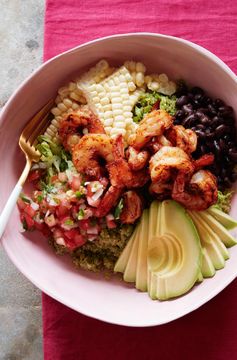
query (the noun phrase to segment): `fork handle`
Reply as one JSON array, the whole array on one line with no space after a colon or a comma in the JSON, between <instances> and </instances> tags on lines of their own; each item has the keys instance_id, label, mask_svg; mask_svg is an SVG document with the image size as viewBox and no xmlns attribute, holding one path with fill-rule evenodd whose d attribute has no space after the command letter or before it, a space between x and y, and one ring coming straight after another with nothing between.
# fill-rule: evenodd
<instances>
[{"instance_id":1,"label":"fork handle","mask_svg":"<svg viewBox=\"0 0 237 360\"><path fill-rule=\"evenodd\" d=\"M16 204L18 198L22 190L22 185L18 182L15 186L0 216L0 238L1 238L11 214Z\"/></svg>"}]
</instances>

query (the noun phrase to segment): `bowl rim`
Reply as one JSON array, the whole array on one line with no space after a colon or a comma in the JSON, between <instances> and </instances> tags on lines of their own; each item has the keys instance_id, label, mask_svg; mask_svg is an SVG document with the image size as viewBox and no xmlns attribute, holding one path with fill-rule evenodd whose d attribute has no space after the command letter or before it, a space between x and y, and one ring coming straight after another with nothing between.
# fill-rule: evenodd
<instances>
[{"instance_id":1,"label":"bowl rim","mask_svg":"<svg viewBox=\"0 0 237 360\"><path fill-rule=\"evenodd\" d=\"M62 52L44 62L33 71L13 92L3 107L1 113L0 122L0 126L11 105L11 104L18 92L22 91L31 79L33 77L41 72L44 68L57 59L71 53L76 52L80 49L85 47L92 46L96 43L118 38L135 37L140 36L138 37L164 38L172 40L183 44L187 47L192 49L198 52L210 60L214 62L237 83L237 77L227 64L216 55L202 46L188 40L179 37L157 33L149 32L133 32L129 33L120 33L106 36L94 39L81 44L70 49ZM118 321L107 319L106 316L98 316L95 311L93 314L83 308L73 306L63 299L63 297L57 294L53 294L49 289L45 289L44 286L38 284L37 280L32 277L24 268L15 255L8 247L7 236L5 232L2 237L2 245L7 254L10 259L20 272L38 288L43 292L54 299L74 310L86 316L112 324L133 327L149 327L156 326L171 322L190 313L209 301L219 293L237 277L237 272L228 277L204 299L200 300L187 310L186 307L181 311L167 320L159 321L155 320L151 321L127 323L124 320Z\"/></svg>"}]
</instances>

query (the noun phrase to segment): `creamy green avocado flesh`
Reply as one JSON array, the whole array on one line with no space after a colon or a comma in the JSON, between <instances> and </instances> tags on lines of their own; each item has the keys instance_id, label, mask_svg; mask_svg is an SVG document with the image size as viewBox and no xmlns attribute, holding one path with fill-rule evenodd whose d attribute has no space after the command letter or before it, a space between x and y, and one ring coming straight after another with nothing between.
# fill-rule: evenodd
<instances>
[{"instance_id":1,"label":"creamy green avocado flesh","mask_svg":"<svg viewBox=\"0 0 237 360\"><path fill-rule=\"evenodd\" d=\"M225 213L213 206L212 206L206 211L215 218L222 226L228 230L230 230L236 227L237 227L237 221L234 219L229 215Z\"/></svg>"},{"instance_id":2,"label":"creamy green avocado flesh","mask_svg":"<svg viewBox=\"0 0 237 360\"><path fill-rule=\"evenodd\" d=\"M188 215L183 207L174 201L170 200L162 201L161 208L161 218L160 216L161 225L159 241L166 243L168 252L166 252L167 261L164 267L158 271L154 271L157 277L157 291L156 295L158 299L163 300L181 295L188 291L194 284L197 280L199 276L201 265L202 255L199 237L195 227L191 219Z\"/></svg>"},{"instance_id":3,"label":"creamy green avocado flesh","mask_svg":"<svg viewBox=\"0 0 237 360\"><path fill-rule=\"evenodd\" d=\"M182 295L192 288L196 282L202 282L204 278L215 276L216 270L221 269L225 266L225 261L230 257L227 248L236 244L236 240L226 229L235 227L237 222L229 216L214 207L202 212L187 211L179 204L172 200L166 200L162 202L153 201L149 209L144 210L141 218L126 246L115 265L114 271L123 273L123 279L127 282L134 282L137 289L144 292L148 292L150 297L153 299L165 300ZM218 220L218 215L221 220Z\"/></svg>"}]
</instances>

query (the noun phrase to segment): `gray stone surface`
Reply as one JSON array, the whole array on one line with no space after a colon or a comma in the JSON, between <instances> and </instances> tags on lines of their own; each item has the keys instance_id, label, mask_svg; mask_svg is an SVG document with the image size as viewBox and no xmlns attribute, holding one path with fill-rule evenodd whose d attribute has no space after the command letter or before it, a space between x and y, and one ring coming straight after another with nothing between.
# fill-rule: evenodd
<instances>
[{"instance_id":1,"label":"gray stone surface","mask_svg":"<svg viewBox=\"0 0 237 360\"><path fill-rule=\"evenodd\" d=\"M41 293L25 278L17 270L8 259L0 244L0 360L43 360L42 341L41 302ZM1 81L0 92L0 108L5 104L11 94L26 77L41 64L42 60L43 28L44 0L0 0L1 9L0 14L0 77Z\"/></svg>"}]
</instances>

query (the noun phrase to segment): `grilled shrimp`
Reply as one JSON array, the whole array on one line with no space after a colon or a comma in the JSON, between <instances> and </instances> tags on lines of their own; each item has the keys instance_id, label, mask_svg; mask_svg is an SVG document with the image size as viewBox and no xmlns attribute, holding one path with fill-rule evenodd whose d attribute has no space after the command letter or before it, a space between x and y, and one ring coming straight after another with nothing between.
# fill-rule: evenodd
<instances>
[{"instance_id":1,"label":"grilled shrimp","mask_svg":"<svg viewBox=\"0 0 237 360\"><path fill-rule=\"evenodd\" d=\"M163 200L171 197L171 194L173 185L173 181L169 182L167 182L161 183L157 182L155 183L151 183L150 187L149 188L149 192L155 196L158 200Z\"/></svg>"},{"instance_id":2,"label":"grilled shrimp","mask_svg":"<svg viewBox=\"0 0 237 360\"><path fill-rule=\"evenodd\" d=\"M181 125L175 125L168 129L165 134L166 138L172 143L172 145L182 149L183 150L187 153L190 154L196 150L197 144L197 136L195 132L190 129L186 129Z\"/></svg>"},{"instance_id":3,"label":"grilled shrimp","mask_svg":"<svg viewBox=\"0 0 237 360\"><path fill-rule=\"evenodd\" d=\"M80 139L79 143L75 145L72 154L72 159L75 166L78 172L83 173L91 177L98 179L103 177L105 169L103 167L100 162L102 158L107 164L114 160L114 157L112 152L113 148L113 141L108 135L102 134L87 134Z\"/></svg>"},{"instance_id":4,"label":"grilled shrimp","mask_svg":"<svg viewBox=\"0 0 237 360\"><path fill-rule=\"evenodd\" d=\"M72 150L74 146L78 143L83 134L83 129L87 129L88 133L105 134L105 131L103 125L97 116L88 109L89 108L84 107L83 111L72 112L66 116L60 124L59 131L59 136L61 140L64 147L68 150Z\"/></svg>"},{"instance_id":5,"label":"grilled shrimp","mask_svg":"<svg viewBox=\"0 0 237 360\"><path fill-rule=\"evenodd\" d=\"M113 186L121 188L122 187L132 188L144 186L147 181L149 180L149 176L148 172L146 168L140 169L142 170L135 171L131 168L128 162L124 157L124 152L123 139L121 134L114 139L112 153L113 157L113 161L107 163L106 167L109 173L110 181Z\"/></svg>"},{"instance_id":6,"label":"grilled shrimp","mask_svg":"<svg viewBox=\"0 0 237 360\"><path fill-rule=\"evenodd\" d=\"M169 181L174 172L180 171L187 172L193 172L194 166L190 158L181 148L175 147L163 146L160 150L151 157L149 164L150 174L152 182L158 182L163 184Z\"/></svg>"},{"instance_id":7,"label":"grilled shrimp","mask_svg":"<svg viewBox=\"0 0 237 360\"><path fill-rule=\"evenodd\" d=\"M161 136L153 137L146 145L146 149L147 149L153 154L160 150L163 146L173 146L171 142L163 135L159 135Z\"/></svg>"},{"instance_id":8,"label":"grilled shrimp","mask_svg":"<svg viewBox=\"0 0 237 360\"><path fill-rule=\"evenodd\" d=\"M173 119L166 111L162 110L153 110L145 116L141 122L140 122L135 134L131 135L128 140L129 145L133 146L134 148L138 150L144 147L149 141L153 137L162 135L173 123Z\"/></svg>"},{"instance_id":9,"label":"grilled shrimp","mask_svg":"<svg viewBox=\"0 0 237 360\"><path fill-rule=\"evenodd\" d=\"M141 197L134 191L128 191L123 194L122 199L123 197L123 207L122 211L120 215L120 219L123 224L132 224L140 217L142 213L143 203Z\"/></svg>"},{"instance_id":10,"label":"grilled shrimp","mask_svg":"<svg viewBox=\"0 0 237 360\"><path fill-rule=\"evenodd\" d=\"M210 171L204 170L199 170L192 175L185 173L181 171L177 176L175 180L172 192L172 198L183 205L190 210L202 211L206 209L212 205L217 202L217 182L215 177Z\"/></svg>"},{"instance_id":11,"label":"grilled shrimp","mask_svg":"<svg viewBox=\"0 0 237 360\"><path fill-rule=\"evenodd\" d=\"M99 206L94 212L94 216L97 217L103 217L108 214L112 207L113 207L117 204L118 200L122 193L122 190L123 189L112 186L111 185L101 200Z\"/></svg>"},{"instance_id":12,"label":"grilled shrimp","mask_svg":"<svg viewBox=\"0 0 237 360\"><path fill-rule=\"evenodd\" d=\"M139 151L134 148L130 146L129 146L126 152L127 160L128 158L128 163L131 169L136 171L141 169L145 167L148 162L150 156L148 151L147 150L143 150Z\"/></svg>"},{"instance_id":13,"label":"grilled shrimp","mask_svg":"<svg viewBox=\"0 0 237 360\"><path fill-rule=\"evenodd\" d=\"M214 161L214 155L212 154L206 154L202 156L198 159L194 161L195 169L198 170L202 168L203 167L211 165Z\"/></svg>"}]
</instances>

